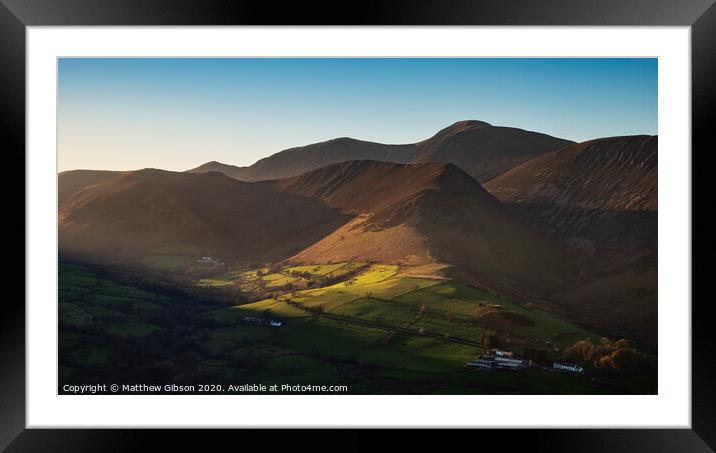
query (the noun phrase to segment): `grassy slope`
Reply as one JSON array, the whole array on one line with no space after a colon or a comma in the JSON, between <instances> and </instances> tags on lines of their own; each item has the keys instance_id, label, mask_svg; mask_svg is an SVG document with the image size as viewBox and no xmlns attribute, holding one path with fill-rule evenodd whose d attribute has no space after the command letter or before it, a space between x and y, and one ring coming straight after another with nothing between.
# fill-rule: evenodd
<instances>
[{"instance_id":1,"label":"grassy slope","mask_svg":"<svg viewBox=\"0 0 716 453\"><path fill-rule=\"evenodd\" d=\"M464 379L476 379L481 384L471 392L536 393L609 393L614 391L580 379L537 370L529 370L530 379L497 373L481 373L463 368L466 362L483 351L479 345L450 342L450 337L479 342L483 332L489 331L512 339L516 344L543 347L549 340L563 347L577 339L598 337L549 314L524 307L494 294L454 282L437 279L401 276L398 266L373 264L348 280L321 288L296 291L251 303L209 312L202 316L225 329L244 329L243 317L249 316L281 318L286 325L279 329L264 328L269 334L254 341L246 341L238 350L247 349L259 355L265 369L273 369L271 364L277 361L290 362L294 374L287 377L291 383L305 375L317 377L321 366L332 376L337 366L346 381L345 363L350 363L353 368L373 370L361 377L358 391L375 391L381 393L405 378L427 386L431 375L455 380L456 387L442 386L427 391L458 393L475 384ZM509 325L491 326L488 321L475 320L474 315L481 304L492 312L516 313L531 321L532 325ZM345 268L345 264L294 267L282 270L276 274L287 274L289 269L321 276ZM252 271L241 274L240 278L273 280L272 273L261 277ZM418 332L421 327L436 336L421 336ZM555 331L563 332L559 340L553 339ZM383 390L374 390L374 384Z\"/></svg>"}]
</instances>

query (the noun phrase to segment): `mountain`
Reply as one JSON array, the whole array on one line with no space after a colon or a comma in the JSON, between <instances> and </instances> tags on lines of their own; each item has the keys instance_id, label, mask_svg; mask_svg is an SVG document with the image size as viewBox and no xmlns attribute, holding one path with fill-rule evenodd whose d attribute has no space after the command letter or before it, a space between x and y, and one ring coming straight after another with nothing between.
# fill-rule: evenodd
<instances>
[{"instance_id":1,"label":"mountain","mask_svg":"<svg viewBox=\"0 0 716 453\"><path fill-rule=\"evenodd\" d=\"M243 182L215 172L197 174L172 172L150 169L122 173L86 188L63 200L60 206L60 247L62 251L91 252L101 255L141 257L149 253L209 254L240 261L274 262L286 259L293 262L317 263L348 260L371 260L406 264L447 266L452 275L481 286L498 289L519 297L544 298L568 284L572 268L569 256L540 233L533 231L508 211L473 178L452 164L400 164L372 161L349 161L321 168L296 177L270 181Z\"/></svg>"},{"instance_id":2,"label":"mountain","mask_svg":"<svg viewBox=\"0 0 716 453\"><path fill-rule=\"evenodd\" d=\"M276 191L271 183L248 183L229 178L218 172L200 174L182 173L146 169L138 171L118 173L112 177L78 191L61 201L59 209L60 249L64 251L85 252L101 255L140 257L153 252L208 254L224 257L241 257L246 260L258 259L272 261L297 252L317 241L350 219L320 201ZM60 192L67 191L62 182L73 179L60 175Z\"/></svg>"},{"instance_id":3,"label":"mountain","mask_svg":"<svg viewBox=\"0 0 716 453\"><path fill-rule=\"evenodd\" d=\"M411 162L440 162L453 163L464 170L482 183L486 182L516 166L539 155L573 144L573 142L543 134L515 128L493 126L483 121L461 121L441 130L433 137L417 144L418 152Z\"/></svg>"},{"instance_id":4,"label":"mountain","mask_svg":"<svg viewBox=\"0 0 716 453\"><path fill-rule=\"evenodd\" d=\"M657 244L658 222L657 209L658 137L641 135L604 138L577 144L535 158L489 181L485 187L491 194L532 220L534 225L557 237L578 259L583 284L555 295L554 299L585 321L656 346L657 279Z\"/></svg>"},{"instance_id":5,"label":"mountain","mask_svg":"<svg viewBox=\"0 0 716 453\"><path fill-rule=\"evenodd\" d=\"M569 145L574 142L516 128L492 126L488 123L479 121L460 121L442 130L429 139L413 144L389 145L358 140L344 137L315 144L285 150L263 159L248 167L236 167L211 161L189 172L220 171L228 176L245 181L257 181L291 177L332 164L356 160L373 160L397 163L427 163L432 162L453 163L483 183L523 162L536 156Z\"/></svg>"},{"instance_id":6,"label":"mountain","mask_svg":"<svg viewBox=\"0 0 716 453\"><path fill-rule=\"evenodd\" d=\"M232 178L239 179L243 179L239 177L242 171L243 171L248 167L239 167L237 166L224 164L216 161L212 161L201 165L193 169L187 170L188 173L198 173L219 172L224 174Z\"/></svg>"},{"instance_id":7,"label":"mountain","mask_svg":"<svg viewBox=\"0 0 716 453\"><path fill-rule=\"evenodd\" d=\"M320 241L292 257L291 261L306 263L353 260L373 260L411 264L442 263L449 265L451 274L478 285L503 290L515 296L545 297L568 283L572 269L569 257L552 242L529 228L520 219L509 212L473 178L454 165L434 163L404 165L371 161L355 161L328 166L297 177L276 181L279 190L324 201L329 206L355 216L353 220Z\"/></svg>"}]
</instances>

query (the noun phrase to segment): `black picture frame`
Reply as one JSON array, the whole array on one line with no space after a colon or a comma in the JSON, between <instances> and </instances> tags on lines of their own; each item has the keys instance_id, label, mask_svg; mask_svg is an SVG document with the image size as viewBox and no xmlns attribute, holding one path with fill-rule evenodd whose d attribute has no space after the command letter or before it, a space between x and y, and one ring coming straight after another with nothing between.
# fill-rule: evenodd
<instances>
[{"instance_id":1,"label":"black picture frame","mask_svg":"<svg viewBox=\"0 0 716 453\"><path fill-rule=\"evenodd\" d=\"M693 165L695 154L692 150L692 240L699 240L691 259L713 256L716 251L716 224L705 215L697 215L693 207L706 202L709 191L704 179L711 166L706 164L707 143L711 141L713 112L716 102L716 7L713 0L664 1L654 0L540 0L432 0L366 1L358 3L320 2L287 2L281 5L266 1L109 0L0 0L0 122L4 127L2 154L7 170L2 180L5 208L1 224L7 255L13 262L5 275L19 290L17 297L5 296L0 329L0 447L12 452L37 451L138 451L151 446L153 440L184 447L206 446L205 433L152 430L25 430L25 309L19 301L25 268L17 263L17 256L24 256L25 220L25 201L18 196L19 187L25 188L25 33L28 26L151 25L435 25L452 26L477 25L606 26L690 26L692 34L692 149L699 149L698 165ZM651 429L633 430L519 430L508 434L511 447L553 451L712 451L716 446L716 388L711 381L715 374L716 332L708 315L710 300L698 300L693 292L692 318L692 429L668 430ZM326 442L327 447L357 450L371 448L375 441L368 431L337 431L333 442ZM259 434L273 449L305 442L312 448L317 447L316 435L309 430L287 436ZM383 442L387 448L396 444L403 450L425 445L425 431L415 431ZM228 431L211 431L211 444L218 445L232 437ZM706 277L710 269L693 261L692 282L696 276ZM686 301L659 301L663 303L690 303Z\"/></svg>"}]
</instances>

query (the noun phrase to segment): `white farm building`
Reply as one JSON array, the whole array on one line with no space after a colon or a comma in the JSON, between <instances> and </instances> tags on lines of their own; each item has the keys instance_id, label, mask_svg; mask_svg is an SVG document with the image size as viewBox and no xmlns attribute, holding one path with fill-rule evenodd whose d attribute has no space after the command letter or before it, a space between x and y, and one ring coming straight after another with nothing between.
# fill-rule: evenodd
<instances>
[{"instance_id":1,"label":"white farm building","mask_svg":"<svg viewBox=\"0 0 716 453\"><path fill-rule=\"evenodd\" d=\"M564 364L555 362L554 364L553 362L553 369L575 373L581 373L584 371L583 367L577 365L569 364Z\"/></svg>"}]
</instances>

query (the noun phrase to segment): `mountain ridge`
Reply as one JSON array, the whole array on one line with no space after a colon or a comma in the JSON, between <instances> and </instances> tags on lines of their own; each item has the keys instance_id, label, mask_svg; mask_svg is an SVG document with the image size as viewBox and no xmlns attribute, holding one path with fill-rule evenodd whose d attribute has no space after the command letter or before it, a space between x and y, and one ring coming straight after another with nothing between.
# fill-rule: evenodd
<instances>
[{"instance_id":1,"label":"mountain ridge","mask_svg":"<svg viewBox=\"0 0 716 453\"><path fill-rule=\"evenodd\" d=\"M328 165L347 161L362 160L375 160L398 163L420 163L431 162L454 163L483 184L487 181L532 157L575 143L540 133L510 127L494 126L487 122L476 120L463 120L443 128L431 137L412 144L385 144L346 137L341 137L317 143L287 149L264 158L247 167L237 167L212 161L187 171L200 172L209 169L217 169L234 178L249 181L267 180L291 177Z\"/></svg>"}]
</instances>

